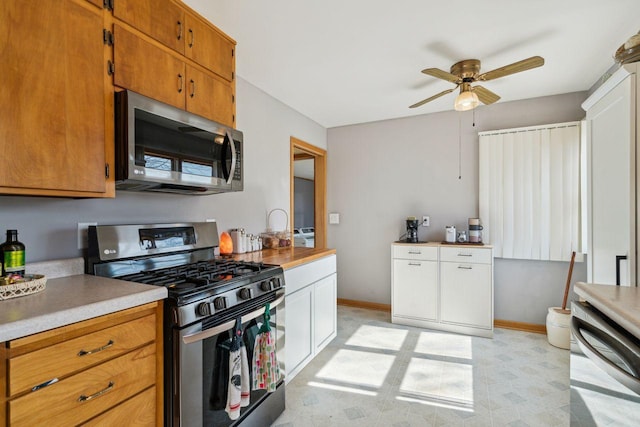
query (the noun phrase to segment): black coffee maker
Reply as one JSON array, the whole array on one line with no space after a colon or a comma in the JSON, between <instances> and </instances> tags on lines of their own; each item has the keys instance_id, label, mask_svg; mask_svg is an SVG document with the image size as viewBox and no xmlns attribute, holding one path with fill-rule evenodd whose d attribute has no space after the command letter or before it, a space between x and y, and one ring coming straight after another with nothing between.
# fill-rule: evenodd
<instances>
[{"instance_id":1,"label":"black coffee maker","mask_svg":"<svg viewBox=\"0 0 640 427\"><path fill-rule=\"evenodd\" d=\"M407 228L406 237L406 242L413 243L418 243L418 228L419 224L417 219L414 217L408 217L406 221L406 230Z\"/></svg>"}]
</instances>

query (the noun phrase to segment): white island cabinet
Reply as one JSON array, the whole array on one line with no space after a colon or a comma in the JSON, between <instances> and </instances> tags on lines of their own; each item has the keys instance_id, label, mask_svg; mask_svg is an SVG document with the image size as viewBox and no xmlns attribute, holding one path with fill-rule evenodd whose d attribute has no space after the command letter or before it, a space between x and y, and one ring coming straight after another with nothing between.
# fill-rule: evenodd
<instances>
[{"instance_id":1,"label":"white island cabinet","mask_svg":"<svg viewBox=\"0 0 640 427\"><path fill-rule=\"evenodd\" d=\"M487 337L493 337L493 251L491 246L456 245L432 243L419 244L393 243L392 248L392 322L395 323Z\"/></svg>"},{"instance_id":2,"label":"white island cabinet","mask_svg":"<svg viewBox=\"0 0 640 427\"><path fill-rule=\"evenodd\" d=\"M337 290L336 255L333 254L290 269L285 270L285 359L286 381L289 382L298 373L337 335Z\"/></svg>"}]
</instances>

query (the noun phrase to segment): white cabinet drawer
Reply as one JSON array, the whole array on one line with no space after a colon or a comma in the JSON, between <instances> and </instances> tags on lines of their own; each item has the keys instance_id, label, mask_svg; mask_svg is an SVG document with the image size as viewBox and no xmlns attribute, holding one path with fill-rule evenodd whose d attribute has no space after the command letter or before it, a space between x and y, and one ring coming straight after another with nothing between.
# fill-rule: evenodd
<instances>
[{"instance_id":1,"label":"white cabinet drawer","mask_svg":"<svg viewBox=\"0 0 640 427\"><path fill-rule=\"evenodd\" d=\"M438 246L422 246L418 245L414 246L406 245L392 245L392 257L398 259L425 260L438 261Z\"/></svg>"},{"instance_id":2,"label":"white cabinet drawer","mask_svg":"<svg viewBox=\"0 0 640 427\"><path fill-rule=\"evenodd\" d=\"M473 263L492 264L492 249L490 248L469 247L463 246L456 246L452 247L440 247L440 260L447 262L456 262Z\"/></svg>"}]
</instances>

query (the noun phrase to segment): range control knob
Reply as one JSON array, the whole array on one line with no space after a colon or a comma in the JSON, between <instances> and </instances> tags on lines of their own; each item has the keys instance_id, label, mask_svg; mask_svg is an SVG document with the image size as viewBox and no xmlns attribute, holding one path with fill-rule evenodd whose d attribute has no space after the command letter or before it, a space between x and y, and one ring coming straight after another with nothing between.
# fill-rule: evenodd
<instances>
[{"instance_id":1,"label":"range control knob","mask_svg":"<svg viewBox=\"0 0 640 427\"><path fill-rule=\"evenodd\" d=\"M260 289L265 292L267 292L271 290L272 289L272 285L271 280L266 280L260 283Z\"/></svg>"},{"instance_id":2,"label":"range control knob","mask_svg":"<svg viewBox=\"0 0 640 427\"><path fill-rule=\"evenodd\" d=\"M214 299L213 302L214 308L218 310L227 308L226 297L221 296Z\"/></svg>"},{"instance_id":3,"label":"range control knob","mask_svg":"<svg viewBox=\"0 0 640 427\"><path fill-rule=\"evenodd\" d=\"M252 298L252 290L249 288L242 288L239 292L239 297L244 300L247 300Z\"/></svg>"},{"instance_id":4,"label":"range control knob","mask_svg":"<svg viewBox=\"0 0 640 427\"><path fill-rule=\"evenodd\" d=\"M277 289L282 287L282 279L279 277L274 277L276 278L272 279L273 283L273 287Z\"/></svg>"},{"instance_id":5,"label":"range control knob","mask_svg":"<svg viewBox=\"0 0 640 427\"><path fill-rule=\"evenodd\" d=\"M208 316L212 314L211 311L210 303L206 302L202 302L204 303L200 303L197 307L197 313L202 316Z\"/></svg>"}]
</instances>

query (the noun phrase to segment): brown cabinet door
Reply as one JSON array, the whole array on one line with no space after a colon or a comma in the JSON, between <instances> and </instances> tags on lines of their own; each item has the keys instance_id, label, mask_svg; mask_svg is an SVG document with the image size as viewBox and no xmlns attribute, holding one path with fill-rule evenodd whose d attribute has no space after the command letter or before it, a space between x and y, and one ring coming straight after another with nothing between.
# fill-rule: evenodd
<instances>
[{"instance_id":1,"label":"brown cabinet door","mask_svg":"<svg viewBox=\"0 0 640 427\"><path fill-rule=\"evenodd\" d=\"M113 16L127 23L133 27L146 34L168 47L184 55L184 38L185 34L184 15L182 8L169 0L118 0L114 2Z\"/></svg>"},{"instance_id":2,"label":"brown cabinet door","mask_svg":"<svg viewBox=\"0 0 640 427\"><path fill-rule=\"evenodd\" d=\"M234 127L233 93L230 83L214 76L203 72L191 66L187 66L187 95L186 102L187 110L228 126Z\"/></svg>"},{"instance_id":3,"label":"brown cabinet door","mask_svg":"<svg viewBox=\"0 0 640 427\"><path fill-rule=\"evenodd\" d=\"M179 108L185 109L185 91L186 86L185 63L161 48L137 36L115 23L114 28L114 58L115 64L114 85L125 88L146 96Z\"/></svg>"},{"instance_id":4,"label":"brown cabinet door","mask_svg":"<svg viewBox=\"0 0 640 427\"><path fill-rule=\"evenodd\" d=\"M234 43L224 36L213 27L201 18L185 12L186 27L185 42L185 56L229 81L233 81L234 63Z\"/></svg>"},{"instance_id":5,"label":"brown cabinet door","mask_svg":"<svg viewBox=\"0 0 640 427\"><path fill-rule=\"evenodd\" d=\"M31 194L60 194L84 192L104 193L106 188L105 167L105 111L104 46L102 40L103 17L101 11L85 1L43 2L25 2L21 0L1 0L0 5L0 74L2 80L0 94L0 192Z\"/></svg>"}]
</instances>

